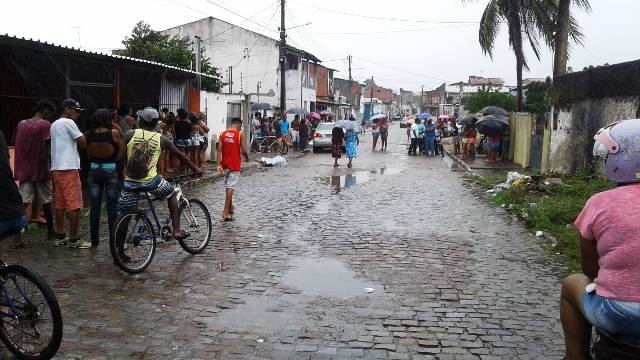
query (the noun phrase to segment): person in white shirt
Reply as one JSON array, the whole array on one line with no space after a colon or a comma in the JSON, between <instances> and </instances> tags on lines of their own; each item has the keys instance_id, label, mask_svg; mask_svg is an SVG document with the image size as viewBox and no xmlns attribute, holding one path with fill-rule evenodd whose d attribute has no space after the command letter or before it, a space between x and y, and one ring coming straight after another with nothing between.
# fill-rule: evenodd
<instances>
[{"instance_id":1,"label":"person in white shirt","mask_svg":"<svg viewBox=\"0 0 640 360\"><path fill-rule=\"evenodd\" d=\"M62 102L62 109L61 117L52 124L50 132L51 138L51 171L56 192L55 201L56 237L55 246L66 246L72 248L90 248L90 243L80 240L78 234L80 211L83 207L82 191L79 173L80 163L78 148L86 149L86 140L76 123L82 109L77 101L73 99L67 99ZM69 238L65 234L65 214L69 215Z\"/></svg>"},{"instance_id":2,"label":"person in white shirt","mask_svg":"<svg viewBox=\"0 0 640 360\"><path fill-rule=\"evenodd\" d=\"M415 119L415 123L411 125L410 132L410 141L411 141L408 153L408 155L417 155L417 150L419 138L419 126L421 122L420 119Z\"/></svg>"}]
</instances>

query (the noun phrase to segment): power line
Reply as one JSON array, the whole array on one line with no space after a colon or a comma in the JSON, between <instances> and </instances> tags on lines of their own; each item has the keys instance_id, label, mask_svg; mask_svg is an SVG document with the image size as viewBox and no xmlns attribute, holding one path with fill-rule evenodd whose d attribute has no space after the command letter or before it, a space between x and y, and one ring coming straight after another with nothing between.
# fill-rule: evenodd
<instances>
[{"instance_id":1,"label":"power line","mask_svg":"<svg viewBox=\"0 0 640 360\"><path fill-rule=\"evenodd\" d=\"M258 36L256 36L256 39L253 44L247 51L246 57L247 56L249 56L257 44L257 43L261 38ZM279 7L275 7L275 9L270 18L268 22L269 27L270 26L277 12L278 8ZM243 58L242 58L233 66L236 67L244 60L245 56L243 54Z\"/></svg>"},{"instance_id":2,"label":"power line","mask_svg":"<svg viewBox=\"0 0 640 360\"><path fill-rule=\"evenodd\" d=\"M302 6L312 8L318 10L327 12L335 14L339 14L357 17L377 20L392 21L400 22L423 23L448 24L479 24L479 21L443 21L421 20L410 19L394 18L372 16L352 13L338 10L334 9L329 9L306 4L293 0L289 0L289 1Z\"/></svg>"},{"instance_id":3,"label":"power line","mask_svg":"<svg viewBox=\"0 0 640 360\"><path fill-rule=\"evenodd\" d=\"M362 61L376 65L381 67L406 73L414 75L432 79L447 82L453 82L448 80L440 78L422 74L402 69L382 64L367 60L363 58L358 57L356 57Z\"/></svg>"},{"instance_id":4,"label":"power line","mask_svg":"<svg viewBox=\"0 0 640 360\"><path fill-rule=\"evenodd\" d=\"M247 21L251 21L251 18L246 17L234 11L214 2L211 0L204 0L211 4L224 10L241 18ZM275 30L271 29L263 24L254 21L255 24L260 26L271 32L276 32Z\"/></svg>"},{"instance_id":5,"label":"power line","mask_svg":"<svg viewBox=\"0 0 640 360\"><path fill-rule=\"evenodd\" d=\"M374 32L339 32L317 33L311 33L317 35L360 35L383 34L394 33L415 32L419 32L437 30L456 28L467 27L472 26L477 24L462 24L464 25L445 26L441 27L429 28L421 28L401 30L376 31Z\"/></svg>"},{"instance_id":6,"label":"power line","mask_svg":"<svg viewBox=\"0 0 640 360\"><path fill-rule=\"evenodd\" d=\"M279 0L276 0L276 1L259 10L259 11L237 24L232 24L226 29L218 33L211 36L211 37L204 40L203 41L209 40L213 38L217 37L244 23L253 19L257 16L261 14L267 9L272 6L279 3Z\"/></svg>"}]
</instances>

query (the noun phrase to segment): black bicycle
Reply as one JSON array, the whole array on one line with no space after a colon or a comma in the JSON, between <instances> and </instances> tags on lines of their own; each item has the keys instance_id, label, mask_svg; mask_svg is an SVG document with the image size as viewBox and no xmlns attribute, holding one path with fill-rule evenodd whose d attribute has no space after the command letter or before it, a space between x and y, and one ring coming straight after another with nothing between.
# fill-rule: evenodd
<instances>
[{"instance_id":1,"label":"black bicycle","mask_svg":"<svg viewBox=\"0 0 640 360\"><path fill-rule=\"evenodd\" d=\"M289 149L287 143L282 139L278 139L274 136L268 136L264 137L259 137L253 140L250 147L250 151L255 153L258 152L266 152L279 153L282 155L286 155Z\"/></svg>"},{"instance_id":2,"label":"black bicycle","mask_svg":"<svg viewBox=\"0 0 640 360\"><path fill-rule=\"evenodd\" d=\"M17 358L29 360L50 359L56 354L61 344L63 333L63 321L60 308L55 295L46 282L36 273L20 265L8 265L0 258L0 339Z\"/></svg>"},{"instance_id":3,"label":"black bicycle","mask_svg":"<svg viewBox=\"0 0 640 360\"><path fill-rule=\"evenodd\" d=\"M151 264L156 250L156 240L158 236L166 242L172 241L173 230L171 226L171 217L167 216L162 226L153 204L161 199L156 198L148 192L142 192L143 197L147 200L148 206L143 209L134 209L121 213L115 223L114 235L110 240L110 250L115 263L119 268L128 273L133 274L142 272ZM212 233L211 216L206 206L200 200L184 198L180 184L174 184L179 207L178 211L181 229L188 229L190 236L183 239L178 239L180 246L187 252L191 254L198 254L204 251L210 241Z\"/></svg>"}]
</instances>

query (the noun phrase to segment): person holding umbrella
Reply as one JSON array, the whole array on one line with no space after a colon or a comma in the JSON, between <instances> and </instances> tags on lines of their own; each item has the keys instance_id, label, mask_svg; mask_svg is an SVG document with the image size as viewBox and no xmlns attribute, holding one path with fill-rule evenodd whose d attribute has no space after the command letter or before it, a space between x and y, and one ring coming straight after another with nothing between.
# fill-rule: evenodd
<instances>
[{"instance_id":1,"label":"person holding umbrella","mask_svg":"<svg viewBox=\"0 0 640 360\"><path fill-rule=\"evenodd\" d=\"M352 160L357 157L357 147L359 143L358 132L357 125L354 120L350 122L354 125L348 128L344 136L345 141L346 145L346 155L349 160L347 166L348 168L352 168Z\"/></svg>"}]
</instances>

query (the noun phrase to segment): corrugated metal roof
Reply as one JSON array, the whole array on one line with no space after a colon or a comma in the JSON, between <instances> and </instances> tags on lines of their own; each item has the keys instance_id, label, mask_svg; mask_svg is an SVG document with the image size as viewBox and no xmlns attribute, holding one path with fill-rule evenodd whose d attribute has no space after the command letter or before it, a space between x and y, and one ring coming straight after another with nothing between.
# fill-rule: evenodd
<instances>
[{"instance_id":1,"label":"corrugated metal roof","mask_svg":"<svg viewBox=\"0 0 640 360\"><path fill-rule=\"evenodd\" d=\"M12 40L18 43L23 42L25 46L30 44L33 45L47 46L59 50L77 54L86 55L94 57L102 57L137 63L146 64L180 72L188 73L194 75L198 75L198 73L192 70L180 68L178 67L151 61L106 53L84 50L78 48L65 46L38 40L10 35L5 33L4 35L0 35L0 44L4 42L7 43ZM202 73L200 75L204 77L214 78L213 76Z\"/></svg>"}]
</instances>

